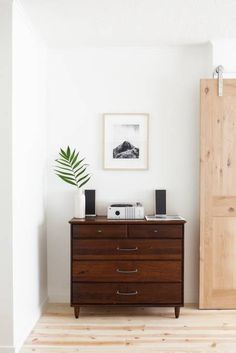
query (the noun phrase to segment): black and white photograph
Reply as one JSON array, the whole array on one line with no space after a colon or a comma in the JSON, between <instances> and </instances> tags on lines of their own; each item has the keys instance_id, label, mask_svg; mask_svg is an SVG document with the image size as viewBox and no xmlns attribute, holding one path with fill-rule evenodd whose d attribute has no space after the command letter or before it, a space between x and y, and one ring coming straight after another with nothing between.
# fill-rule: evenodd
<instances>
[{"instance_id":1,"label":"black and white photograph","mask_svg":"<svg viewBox=\"0 0 236 353\"><path fill-rule=\"evenodd\" d=\"M112 113L114 114L104 114L104 169L147 169L148 165L148 114L139 113L137 114L118 114Z\"/></svg>"},{"instance_id":2,"label":"black and white photograph","mask_svg":"<svg viewBox=\"0 0 236 353\"><path fill-rule=\"evenodd\" d=\"M114 135L115 137L114 142L115 146L113 149L113 158L117 159L122 158L128 158L135 159L139 158L139 140L140 126L137 124L122 124L118 125L114 125Z\"/></svg>"}]
</instances>

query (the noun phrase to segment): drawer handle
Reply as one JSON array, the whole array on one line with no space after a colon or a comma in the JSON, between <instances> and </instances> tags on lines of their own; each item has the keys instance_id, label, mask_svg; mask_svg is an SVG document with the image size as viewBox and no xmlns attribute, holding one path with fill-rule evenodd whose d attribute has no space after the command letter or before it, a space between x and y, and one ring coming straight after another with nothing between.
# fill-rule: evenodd
<instances>
[{"instance_id":1,"label":"drawer handle","mask_svg":"<svg viewBox=\"0 0 236 353\"><path fill-rule=\"evenodd\" d=\"M137 273L138 271L138 269L131 270L127 270L117 269L116 271L119 273L128 273L126 274L133 273Z\"/></svg>"},{"instance_id":2,"label":"drawer handle","mask_svg":"<svg viewBox=\"0 0 236 353\"><path fill-rule=\"evenodd\" d=\"M138 291L130 292L120 292L119 289L116 293L117 295L126 296L131 296L139 294L138 293Z\"/></svg>"},{"instance_id":3,"label":"drawer handle","mask_svg":"<svg viewBox=\"0 0 236 353\"><path fill-rule=\"evenodd\" d=\"M98 233L102 233L102 230L100 229L97 230Z\"/></svg>"},{"instance_id":4,"label":"drawer handle","mask_svg":"<svg viewBox=\"0 0 236 353\"><path fill-rule=\"evenodd\" d=\"M138 249L138 247L132 248L123 248L117 247L117 251L137 251Z\"/></svg>"},{"instance_id":5,"label":"drawer handle","mask_svg":"<svg viewBox=\"0 0 236 353\"><path fill-rule=\"evenodd\" d=\"M158 229L157 231L155 228L154 233L158 233Z\"/></svg>"}]
</instances>

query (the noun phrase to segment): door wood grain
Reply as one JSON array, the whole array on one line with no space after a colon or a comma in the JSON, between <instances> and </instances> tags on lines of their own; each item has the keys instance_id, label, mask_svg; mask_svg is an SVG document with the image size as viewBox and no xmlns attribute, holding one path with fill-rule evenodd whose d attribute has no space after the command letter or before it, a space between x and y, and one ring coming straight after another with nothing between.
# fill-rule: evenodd
<instances>
[{"instance_id":1,"label":"door wood grain","mask_svg":"<svg viewBox=\"0 0 236 353\"><path fill-rule=\"evenodd\" d=\"M217 309L236 308L236 268L235 264L236 254L236 80L224 80L223 98L217 95L217 80L210 79L201 81L201 181L200 216L201 220L200 233L200 308L209 309Z\"/></svg>"}]
</instances>

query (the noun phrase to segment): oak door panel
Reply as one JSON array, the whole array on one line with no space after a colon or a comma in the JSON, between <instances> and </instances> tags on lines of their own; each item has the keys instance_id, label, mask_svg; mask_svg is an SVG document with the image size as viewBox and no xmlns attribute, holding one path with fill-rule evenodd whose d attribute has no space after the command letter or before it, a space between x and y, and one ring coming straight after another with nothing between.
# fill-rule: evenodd
<instances>
[{"instance_id":1,"label":"oak door panel","mask_svg":"<svg viewBox=\"0 0 236 353\"><path fill-rule=\"evenodd\" d=\"M200 219L201 217L200 236L200 308L204 308L208 309L213 308L236 308L236 268L235 264L236 254L236 80L224 80L223 97L219 97L217 93L217 80L201 80L201 182Z\"/></svg>"}]
</instances>

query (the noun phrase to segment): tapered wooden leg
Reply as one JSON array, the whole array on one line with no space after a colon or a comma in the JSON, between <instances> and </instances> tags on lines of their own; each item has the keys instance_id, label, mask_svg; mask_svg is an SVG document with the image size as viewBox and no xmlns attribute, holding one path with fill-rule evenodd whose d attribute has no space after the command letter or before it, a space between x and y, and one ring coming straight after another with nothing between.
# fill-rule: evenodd
<instances>
[{"instance_id":1,"label":"tapered wooden leg","mask_svg":"<svg viewBox=\"0 0 236 353\"><path fill-rule=\"evenodd\" d=\"M178 306L176 307L175 308L175 315L176 319L179 318L180 311L180 307Z\"/></svg>"},{"instance_id":2,"label":"tapered wooden leg","mask_svg":"<svg viewBox=\"0 0 236 353\"><path fill-rule=\"evenodd\" d=\"M74 309L74 314L76 319L80 318L79 317L80 307L79 306L75 306Z\"/></svg>"}]
</instances>

